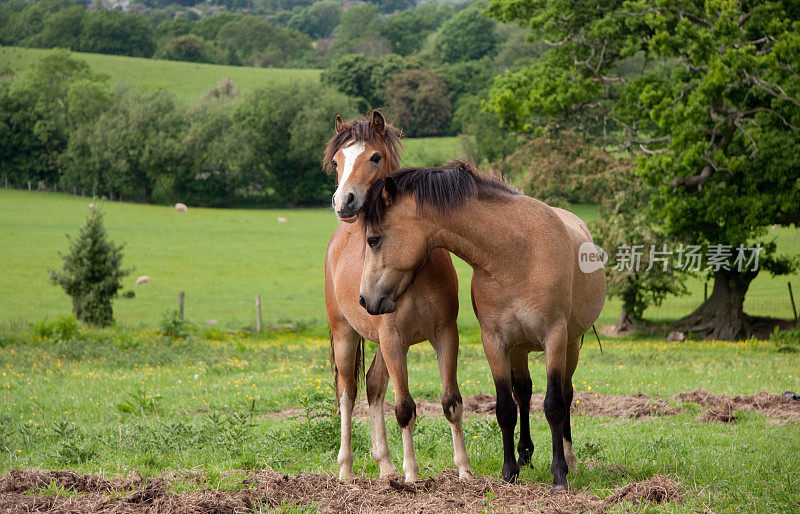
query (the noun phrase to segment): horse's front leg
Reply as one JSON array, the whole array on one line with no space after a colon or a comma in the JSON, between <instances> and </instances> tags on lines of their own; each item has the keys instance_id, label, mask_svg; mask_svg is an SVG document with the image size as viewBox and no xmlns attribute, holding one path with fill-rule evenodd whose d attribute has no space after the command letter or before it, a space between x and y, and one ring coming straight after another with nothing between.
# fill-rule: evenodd
<instances>
[{"instance_id":1,"label":"horse's front leg","mask_svg":"<svg viewBox=\"0 0 800 514\"><path fill-rule=\"evenodd\" d=\"M340 438L340 447L337 459L340 480L347 481L354 478L353 467L352 432L352 414L357 392L356 360L360 345L360 337L353 329L345 330L332 330L332 341L335 369L335 380L336 396L341 417Z\"/></svg>"},{"instance_id":2,"label":"horse's front leg","mask_svg":"<svg viewBox=\"0 0 800 514\"><path fill-rule=\"evenodd\" d=\"M528 366L528 355L526 351L520 349L516 349L510 353L510 360L512 375L512 380L513 392L519 409L520 423L520 435L517 449L519 457L518 462L519 466L530 465L534 447L530 434L530 420L529 416L532 391L532 383Z\"/></svg>"},{"instance_id":3,"label":"horse's front leg","mask_svg":"<svg viewBox=\"0 0 800 514\"><path fill-rule=\"evenodd\" d=\"M403 470L406 482L411 483L418 481L419 468L414 449L413 438L413 431L416 419L416 406L410 394L408 385L407 358L408 346L396 331L384 330L380 334L380 341L381 351L394 387L395 397L395 416L401 431L403 446Z\"/></svg>"},{"instance_id":4,"label":"horse's front leg","mask_svg":"<svg viewBox=\"0 0 800 514\"><path fill-rule=\"evenodd\" d=\"M375 356L366 376L366 387L369 410L372 440L372 455L380 469L380 478L386 477L396 471L391 459L386 433L384 410L385 396L389 379L389 374L379 346Z\"/></svg>"},{"instance_id":5,"label":"horse's front leg","mask_svg":"<svg viewBox=\"0 0 800 514\"><path fill-rule=\"evenodd\" d=\"M459 343L458 331L455 323L442 331L439 337L430 341L436 352L443 389L441 401L444 414L450 425L453 442L454 462L459 472L459 479L466 479L472 476L469 457L466 447L462 424L463 410L463 402L458 385L457 374L457 362Z\"/></svg>"},{"instance_id":6,"label":"horse's front leg","mask_svg":"<svg viewBox=\"0 0 800 514\"><path fill-rule=\"evenodd\" d=\"M514 443L514 434L517 418L517 407L513 399L511 370L508 353L505 343L491 331L483 329L481 336L485 354L492 373L496 391L496 417L502 433L503 453L503 461L502 476L505 481L510 482L516 481L520 468L515 456Z\"/></svg>"}]
</instances>

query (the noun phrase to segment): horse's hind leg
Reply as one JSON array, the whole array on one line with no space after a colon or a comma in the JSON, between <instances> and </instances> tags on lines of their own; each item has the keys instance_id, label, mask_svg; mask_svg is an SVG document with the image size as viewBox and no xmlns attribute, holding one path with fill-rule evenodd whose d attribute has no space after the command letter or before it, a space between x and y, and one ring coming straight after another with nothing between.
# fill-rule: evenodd
<instances>
[{"instance_id":1,"label":"horse's hind leg","mask_svg":"<svg viewBox=\"0 0 800 514\"><path fill-rule=\"evenodd\" d=\"M511 351L510 358L512 377L513 393L519 409L520 421L520 437L517 449L519 456L518 462L519 466L530 465L534 447L530 434L530 420L529 416L532 391L532 383L528 366L528 356L526 351L520 350Z\"/></svg>"},{"instance_id":2,"label":"horse's hind leg","mask_svg":"<svg viewBox=\"0 0 800 514\"><path fill-rule=\"evenodd\" d=\"M496 390L496 417L502 433L503 453L503 460L502 477L507 482L514 482L519 474L519 465L516 459L514 447L514 434L517 418L517 408L513 398L511 372L508 354L502 341L494 335L489 330L482 327L482 340L485 354L491 370Z\"/></svg>"},{"instance_id":3,"label":"horse's hind leg","mask_svg":"<svg viewBox=\"0 0 800 514\"><path fill-rule=\"evenodd\" d=\"M414 449L413 436L413 430L416 418L416 406L410 394L408 385L407 358L408 346L397 331L384 328L380 332L380 341L381 351L394 387L395 397L395 416L401 431L403 446L403 469L406 482L412 483L418 480L419 468Z\"/></svg>"},{"instance_id":4,"label":"horse's hind leg","mask_svg":"<svg viewBox=\"0 0 800 514\"><path fill-rule=\"evenodd\" d=\"M577 470L577 458L573 449L571 430L570 410L574 394L574 389L572 383L572 378L578 362L580 346L578 340L569 343L567 349L566 371L563 382L563 391L566 407L566 416L563 427L563 442L565 457L569 470Z\"/></svg>"},{"instance_id":5,"label":"horse's hind leg","mask_svg":"<svg viewBox=\"0 0 800 514\"><path fill-rule=\"evenodd\" d=\"M366 386L369 409L372 440L372 455L380 469L380 477L385 477L396 471L391 459L386 433L384 410L385 395L389 379L388 371L379 345L376 354L366 376Z\"/></svg>"},{"instance_id":6,"label":"horse's hind leg","mask_svg":"<svg viewBox=\"0 0 800 514\"><path fill-rule=\"evenodd\" d=\"M352 433L352 414L357 392L357 358L360 351L360 337L352 328L348 327L337 330L332 330L332 340L333 354L336 373L335 380L336 396L341 417L340 440L340 447L337 460L340 469L339 474L340 480L345 481L354 479L353 466Z\"/></svg>"},{"instance_id":7,"label":"horse's hind leg","mask_svg":"<svg viewBox=\"0 0 800 514\"><path fill-rule=\"evenodd\" d=\"M450 424L453 442L454 463L458 469L460 479L466 479L472 476L469 457L466 447L462 424L463 410L463 403L457 380L457 362L459 342L458 328L454 324L443 330L439 337L430 341L436 352L443 389L441 401L444 415Z\"/></svg>"},{"instance_id":8,"label":"horse's hind leg","mask_svg":"<svg viewBox=\"0 0 800 514\"><path fill-rule=\"evenodd\" d=\"M566 375L567 348L566 323L560 323L552 327L546 336L544 344L547 376L547 389L544 402L544 412L550 426L552 439L553 455L551 466L551 471L553 478L554 489L568 489L568 483L566 478L568 467L564 452L564 425L568 415L568 409L563 392L563 387Z\"/></svg>"}]
</instances>

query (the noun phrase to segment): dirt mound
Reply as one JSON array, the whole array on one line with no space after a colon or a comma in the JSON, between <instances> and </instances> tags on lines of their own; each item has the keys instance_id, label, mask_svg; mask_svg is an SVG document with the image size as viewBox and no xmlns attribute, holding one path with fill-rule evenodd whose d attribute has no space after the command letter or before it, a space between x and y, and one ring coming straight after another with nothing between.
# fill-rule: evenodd
<instances>
[{"instance_id":1,"label":"dirt mound","mask_svg":"<svg viewBox=\"0 0 800 514\"><path fill-rule=\"evenodd\" d=\"M614 493L605 499L606 504L612 505L621 501L629 501L633 503L637 503L648 502L658 504L677 501L679 502L683 499L683 494L680 483L667 476L661 475L657 475L648 479L626 485L619 491Z\"/></svg>"},{"instance_id":2,"label":"dirt mound","mask_svg":"<svg viewBox=\"0 0 800 514\"><path fill-rule=\"evenodd\" d=\"M697 417L699 421L728 423L737 421L735 411L740 410L759 412L771 418L785 422L800 419L800 403L787 396L764 392L752 395L729 396L712 394L705 390L701 389L693 391L680 393L668 399L647 396L642 393L627 395L611 395L582 391L575 394L571 410L574 415L620 417L637 419L646 417L676 415L686 410L682 407L674 405L687 402L698 404L707 409ZM463 398L465 415L495 415L495 396L490 394L475 394ZM416 403L418 416L436 417L442 415L442 409L439 403L417 398ZM285 418L301 416L304 412L300 409L287 409L266 415L272 418ZM537 393L531 397L531 412L541 413L545 394ZM368 406L363 398L354 408L354 416L358 418L368 418ZM394 405L386 401L384 408L387 417L392 418Z\"/></svg>"},{"instance_id":3,"label":"dirt mound","mask_svg":"<svg viewBox=\"0 0 800 514\"><path fill-rule=\"evenodd\" d=\"M668 477L657 475L646 480L629 484L619 489L603 500L586 491L550 493L550 486L541 483L507 484L495 478L482 476L462 482L452 470L411 486L394 479L384 480L360 478L346 484L331 475L305 474L291 476L265 470L243 480L240 491L223 491L211 489L179 494L169 492L170 476L148 481L140 481L133 492L117 490L116 485L131 485L135 482L125 479L108 481L91 475L78 475L84 482L108 485L110 489L95 490L67 497L35 495L40 479L54 479L64 472L19 472L14 481L24 488L0 494L0 512L201 512L234 513L291 506L311 506L323 512L389 512L456 511L477 512L491 510L537 512L602 512L620 502L642 502L661 503L682 500L681 485ZM26 489L21 481L24 477L31 482ZM7 474L0 478L3 484L9 481Z\"/></svg>"},{"instance_id":4,"label":"dirt mound","mask_svg":"<svg viewBox=\"0 0 800 514\"><path fill-rule=\"evenodd\" d=\"M682 409L671 406L665 401L659 398L651 398L641 393L630 395L607 395L588 392L577 392L574 398L571 413L592 416L601 416L639 418L649 416L660 416L678 414ZM486 394L477 394L464 397L464 414L469 415L494 415L496 400L494 395ZM440 404L426 400L416 399L418 416L442 416L442 408ZM542 412L542 407L544 400L544 394L532 394L531 403L531 412ZM362 402L355 407L354 414L358 417L368 417L368 406ZM393 415L393 404L387 401L385 408L388 417ZM293 410L281 411L291 415Z\"/></svg>"},{"instance_id":5,"label":"dirt mound","mask_svg":"<svg viewBox=\"0 0 800 514\"><path fill-rule=\"evenodd\" d=\"M774 393L763 392L751 395L742 395L730 396L714 394L704 389L700 389L692 391L679 393L672 398L677 402L689 402L696 403L710 410L715 411L724 415L738 410L758 412L772 418L783 419L789 419L800 418L800 402L789 397Z\"/></svg>"},{"instance_id":6,"label":"dirt mound","mask_svg":"<svg viewBox=\"0 0 800 514\"><path fill-rule=\"evenodd\" d=\"M93 492L105 492L116 490L133 489L143 483L143 479L136 476L124 478L120 477L109 480L96 475L81 474L71 471L44 471L33 469L29 470L13 470L0 478L0 493L23 493L27 491L48 487L52 482L56 488L71 491L84 493Z\"/></svg>"}]
</instances>

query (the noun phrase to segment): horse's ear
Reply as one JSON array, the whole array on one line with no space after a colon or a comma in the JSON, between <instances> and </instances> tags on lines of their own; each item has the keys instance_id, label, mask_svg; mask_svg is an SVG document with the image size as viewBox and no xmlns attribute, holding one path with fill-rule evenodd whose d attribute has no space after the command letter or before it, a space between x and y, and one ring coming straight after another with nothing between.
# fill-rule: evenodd
<instances>
[{"instance_id":1,"label":"horse's ear","mask_svg":"<svg viewBox=\"0 0 800 514\"><path fill-rule=\"evenodd\" d=\"M371 125L376 132L382 137L384 136L385 128L385 121L381 113L377 110L373 110L372 115L371 121Z\"/></svg>"},{"instance_id":2,"label":"horse's ear","mask_svg":"<svg viewBox=\"0 0 800 514\"><path fill-rule=\"evenodd\" d=\"M384 186L382 192L382 197L384 202L387 206L391 205L395 196L397 192L397 186L395 181L393 177L389 176L384 179Z\"/></svg>"},{"instance_id":3,"label":"horse's ear","mask_svg":"<svg viewBox=\"0 0 800 514\"><path fill-rule=\"evenodd\" d=\"M344 123L340 115L337 115L335 119L335 129L337 133L343 131L344 129Z\"/></svg>"}]
</instances>

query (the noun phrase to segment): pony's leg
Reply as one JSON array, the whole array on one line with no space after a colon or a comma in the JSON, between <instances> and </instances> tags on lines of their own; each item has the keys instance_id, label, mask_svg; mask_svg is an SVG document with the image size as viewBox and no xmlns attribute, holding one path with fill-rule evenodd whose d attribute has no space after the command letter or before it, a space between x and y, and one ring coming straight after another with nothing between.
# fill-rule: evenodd
<instances>
[{"instance_id":1,"label":"pony's leg","mask_svg":"<svg viewBox=\"0 0 800 514\"><path fill-rule=\"evenodd\" d=\"M572 442L570 418L570 411L574 393L574 389L572 383L572 378L578 362L580 346L578 340L568 343L567 350L566 371L563 383L563 391L566 407L566 416L563 428L563 441L565 457L569 470L577 470L577 458L574 452Z\"/></svg>"},{"instance_id":2,"label":"pony's leg","mask_svg":"<svg viewBox=\"0 0 800 514\"><path fill-rule=\"evenodd\" d=\"M466 447L462 424L463 410L463 403L458 384L457 375L457 362L459 342L458 328L454 324L441 332L440 337L430 341L436 352L443 389L441 401L444 414L450 425L453 442L454 463L458 470L460 479L466 479L472 476L469 457Z\"/></svg>"},{"instance_id":3,"label":"pony's leg","mask_svg":"<svg viewBox=\"0 0 800 514\"><path fill-rule=\"evenodd\" d=\"M482 341L486 357L491 370L496 390L496 417L502 433L503 457L502 477L507 482L513 482L518 478L520 468L515 456L514 443L514 434L517 418L517 407L513 398L511 372L509 357L504 345L500 338L486 330L482 330Z\"/></svg>"},{"instance_id":4,"label":"pony's leg","mask_svg":"<svg viewBox=\"0 0 800 514\"><path fill-rule=\"evenodd\" d=\"M551 430L553 453L551 472L553 476L553 490L568 489L568 484L566 477L568 469L564 451L564 424L568 415L568 408L563 392L563 387L566 374L567 341L566 332L566 322L552 326L544 341L547 378L547 389L544 402L544 411Z\"/></svg>"},{"instance_id":5,"label":"pony's leg","mask_svg":"<svg viewBox=\"0 0 800 514\"><path fill-rule=\"evenodd\" d=\"M530 465L534 447L530 434L530 420L529 416L532 391L532 383L528 366L528 357L527 352L520 350L515 350L510 353L510 361L512 376L513 393L519 408L520 422L520 437L517 449L519 456L518 462L519 466Z\"/></svg>"},{"instance_id":6,"label":"pony's leg","mask_svg":"<svg viewBox=\"0 0 800 514\"><path fill-rule=\"evenodd\" d=\"M340 448L337 459L340 470L339 479L343 481L354 479L353 466L352 435L352 414L357 392L357 371L356 366L357 356L360 349L360 337L353 329L340 331L344 333L333 333L333 351L336 374L335 378L336 396L338 402L341 419L340 438Z\"/></svg>"},{"instance_id":7,"label":"pony's leg","mask_svg":"<svg viewBox=\"0 0 800 514\"><path fill-rule=\"evenodd\" d=\"M416 406L410 394L408 385L407 362L408 345L404 344L399 334L390 330L382 330L380 334L380 341L381 351L391 378L395 394L395 416L401 431L403 446L403 470L406 482L412 483L418 480L419 468L414 449L413 438L413 430L416 418Z\"/></svg>"},{"instance_id":8,"label":"pony's leg","mask_svg":"<svg viewBox=\"0 0 800 514\"><path fill-rule=\"evenodd\" d=\"M381 479L396 471L391 459L386 433L384 410L385 395L389 379L388 371L379 346L375 356L366 376L366 387L369 410L372 440L372 456L379 466Z\"/></svg>"}]
</instances>

